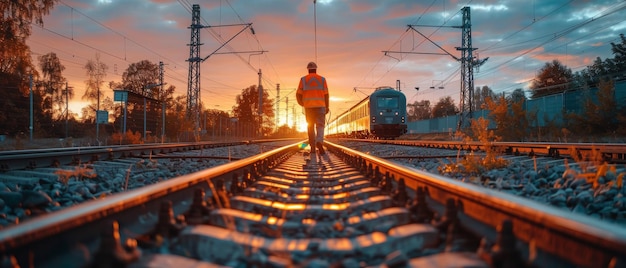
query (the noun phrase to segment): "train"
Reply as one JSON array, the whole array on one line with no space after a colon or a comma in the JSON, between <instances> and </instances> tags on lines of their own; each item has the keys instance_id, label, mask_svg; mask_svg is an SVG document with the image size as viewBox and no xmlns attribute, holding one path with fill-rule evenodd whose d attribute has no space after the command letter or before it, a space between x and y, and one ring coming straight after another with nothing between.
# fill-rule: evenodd
<instances>
[{"instance_id":1,"label":"train","mask_svg":"<svg viewBox=\"0 0 626 268\"><path fill-rule=\"evenodd\" d=\"M406 97L402 92L388 86L376 87L375 91L355 105L333 119L327 124L325 132L327 137L375 138L380 139L394 139L406 133L407 129L406 119L407 121Z\"/></svg>"}]
</instances>

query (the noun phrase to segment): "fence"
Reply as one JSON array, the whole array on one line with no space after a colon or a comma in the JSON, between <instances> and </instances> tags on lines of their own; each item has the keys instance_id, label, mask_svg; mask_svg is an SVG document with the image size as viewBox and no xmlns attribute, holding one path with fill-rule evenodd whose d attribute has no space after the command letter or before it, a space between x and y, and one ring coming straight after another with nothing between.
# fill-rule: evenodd
<instances>
[{"instance_id":1,"label":"fence","mask_svg":"<svg viewBox=\"0 0 626 268\"><path fill-rule=\"evenodd\" d=\"M533 127L543 127L550 123L561 124L564 122L563 117L564 113L582 113L584 101L590 98L595 102L599 101L597 97L598 88L593 88L586 90L566 91L562 93L525 101L525 110L530 113L536 113L536 120L530 120ZM450 133L455 131L458 125L459 115L453 115L444 117L408 122L407 127L408 134L445 133ZM626 106L626 81L615 81L614 97L617 104L621 107ZM480 110L473 113L473 118L488 118L489 110ZM491 122L490 127L495 129L495 125Z\"/></svg>"}]
</instances>

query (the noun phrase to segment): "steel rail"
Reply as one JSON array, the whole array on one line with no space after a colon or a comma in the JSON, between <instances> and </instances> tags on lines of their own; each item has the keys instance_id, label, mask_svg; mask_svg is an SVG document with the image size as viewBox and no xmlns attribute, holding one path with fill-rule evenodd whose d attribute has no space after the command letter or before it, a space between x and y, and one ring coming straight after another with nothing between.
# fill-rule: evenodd
<instances>
[{"instance_id":1,"label":"steel rail","mask_svg":"<svg viewBox=\"0 0 626 268\"><path fill-rule=\"evenodd\" d=\"M539 262L548 263L552 261L548 255L554 255L566 260L579 267L608 267L611 262L624 263L626 259L626 229L620 226L600 221L596 219L549 206L530 200L470 184L407 167L399 166L391 162L328 142L327 146L334 154L343 155L356 163L358 169L372 173L387 174L397 181L404 179L407 187L412 189L423 188L427 194L429 205L443 214L443 204L453 199L459 209L459 217L473 219L475 224L466 227L494 242L497 236L493 231L506 219L512 220L514 234L526 246L519 249Z\"/></svg>"},{"instance_id":2,"label":"steel rail","mask_svg":"<svg viewBox=\"0 0 626 268\"><path fill-rule=\"evenodd\" d=\"M274 140L267 139L263 140L252 140L225 142L208 142L186 143L150 144L101 147L82 147L41 149L20 151L12 151L0 152L0 172L5 172L10 170L31 169L42 167L58 166L85 163L96 160L103 160L127 157L156 155L167 153L230 146L262 143L274 141L283 141L289 139L278 139Z\"/></svg>"},{"instance_id":3,"label":"steel rail","mask_svg":"<svg viewBox=\"0 0 626 268\"><path fill-rule=\"evenodd\" d=\"M622 143L567 143L545 142L492 142L487 144L482 142L474 141L441 141L419 140L378 140L356 139L340 139L347 141L352 141L367 142L398 145L415 146L431 148L458 150L484 150L488 145L497 148L501 151L510 154L545 155L555 157L580 157L580 155L575 156L571 154L589 153L592 152L602 156L606 161L626 161L626 144Z\"/></svg>"},{"instance_id":4,"label":"steel rail","mask_svg":"<svg viewBox=\"0 0 626 268\"><path fill-rule=\"evenodd\" d=\"M90 201L68 208L41 216L4 229L0 230L0 253L4 256L12 256L29 264L34 257L37 261L53 262L53 263L73 248L81 248L93 253L100 235L100 231L93 231L109 228L112 221L118 222L122 239L134 236L131 234L142 234L148 232L157 220L161 204L167 199L174 204L173 210L178 214L186 210L196 190L201 189L209 193L218 179L222 182L230 180L235 176L250 176L245 172L252 172L257 169L273 165L282 157L297 152L297 144L289 145L247 158L208 169L185 175L162 182L100 199ZM78 259L72 266L83 266L79 263L85 260Z\"/></svg>"}]
</instances>

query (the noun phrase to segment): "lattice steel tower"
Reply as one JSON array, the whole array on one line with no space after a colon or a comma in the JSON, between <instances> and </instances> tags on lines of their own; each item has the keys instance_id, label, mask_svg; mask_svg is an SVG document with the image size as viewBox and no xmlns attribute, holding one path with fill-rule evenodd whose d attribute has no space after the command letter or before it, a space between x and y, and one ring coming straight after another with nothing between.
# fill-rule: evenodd
<instances>
[{"instance_id":1,"label":"lattice steel tower","mask_svg":"<svg viewBox=\"0 0 626 268\"><path fill-rule=\"evenodd\" d=\"M461 80L460 103L459 107L460 113L457 128L458 130L466 126L466 124L473 116L474 75L473 69L478 67L483 64L488 58L483 59L481 60L476 57L474 57L472 52L478 48L472 48L471 26L470 7L462 7L463 17L462 26L446 26L453 28L458 28L462 29L462 42L461 47L456 47L456 49L461 51L461 57L459 58L448 52L444 48L437 44L428 37L420 32L414 27L447 27L445 26L421 25L408 25L409 29L415 31L445 53L419 52L391 51L382 51L387 55L391 53L423 54L434 55L448 55L456 60L461 62Z\"/></svg>"},{"instance_id":2,"label":"lattice steel tower","mask_svg":"<svg viewBox=\"0 0 626 268\"><path fill-rule=\"evenodd\" d=\"M468 7L462 7L463 16L461 30L462 28L462 42L461 47L456 47L456 49L461 51L461 56L460 60L461 64L461 81L460 104L460 114L457 129L460 129L466 126L465 124L469 122L473 117L474 78L474 74L473 69L483 64L486 60L479 60L474 57L472 52L477 49L472 47L471 25L470 8Z\"/></svg>"},{"instance_id":3,"label":"lattice steel tower","mask_svg":"<svg viewBox=\"0 0 626 268\"><path fill-rule=\"evenodd\" d=\"M202 61L200 57L200 35L200 31L203 27L200 23L200 7L198 4L194 4L192 10L192 24L187 28L191 29L191 37L189 45L190 51L188 60L189 64L188 83L186 115L188 119L193 121L194 131L195 132L199 130L199 117L200 83L200 65Z\"/></svg>"}]
</instances>

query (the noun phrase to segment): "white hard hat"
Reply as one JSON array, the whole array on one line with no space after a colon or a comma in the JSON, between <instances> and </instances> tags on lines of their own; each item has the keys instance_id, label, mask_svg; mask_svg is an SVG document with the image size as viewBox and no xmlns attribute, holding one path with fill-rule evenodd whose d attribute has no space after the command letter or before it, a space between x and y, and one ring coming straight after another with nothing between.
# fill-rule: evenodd
<instances>
[{"instance_id":1,"label":"white hard hat","mask_svg":"<svg viewBox=\"0 0 626 268\"><path fill-rule=\"evenodd\" d=\"M307 65L307 69L317 69L317 66L315 62L309 62Z\"/></svg>"}]
</instances>

